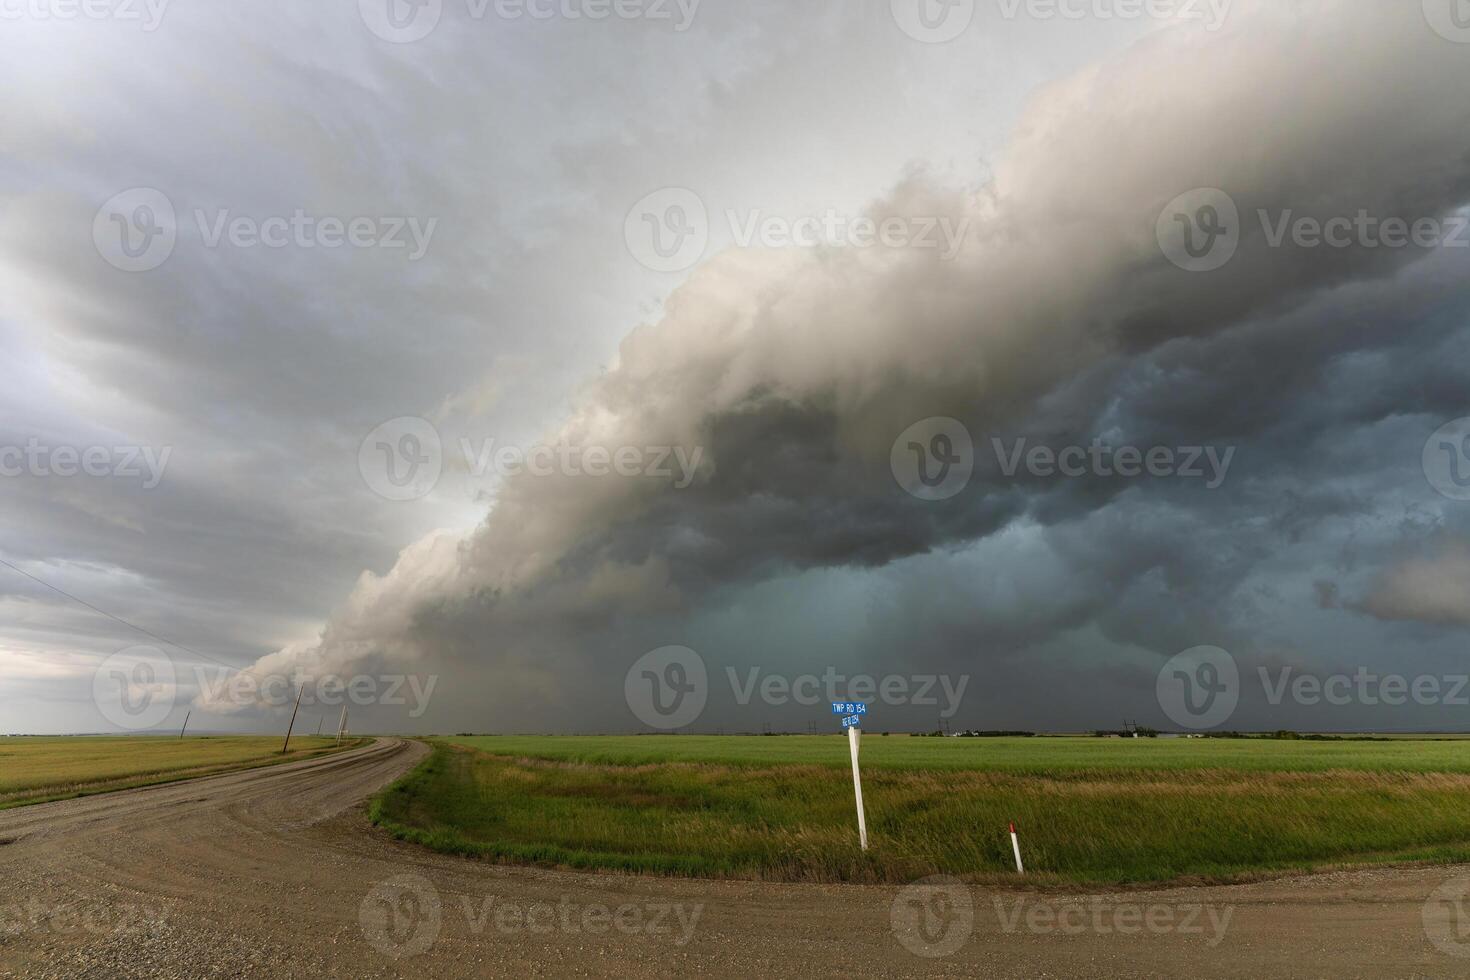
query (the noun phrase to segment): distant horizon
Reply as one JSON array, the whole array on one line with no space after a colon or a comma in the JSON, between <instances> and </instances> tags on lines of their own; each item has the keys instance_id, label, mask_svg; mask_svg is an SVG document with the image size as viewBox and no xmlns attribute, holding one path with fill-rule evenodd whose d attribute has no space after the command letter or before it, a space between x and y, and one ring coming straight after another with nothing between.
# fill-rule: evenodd
<instances>
[{"instance_id":1,"label":"distant horizon","mask_svg":"<svg viewBox=\"0 0 1470 980\"><path fill-rule=\"evenodd\" d=\"M798 737L845 736L842 730L820 732L774 730L769 732L747 731L712 732L693 731L583 732L513 731L446 732L412 733L394 731L350 732L343 738L362 737L429 738L462 736L587 737L691 736L706 737ZM1156 734L1174 737L1228 739L1231 735L1268 736L1282 731L1305 736L1470 736L1470 730L1432 729L1325 730L1321 729L1245 729L1216 732L1158 729ZM1122 733L1123 729L1043 730L994 733L981 729L958 729L938 737L964 737L965 731L979 731L977 738L1030 737L1097 737L1097 732ZM17 732L0 735L12 738L55 737L180 737L177 731L154 730L150 731L80 732ZM285 731L251 730L203 730L188 732L184 737L211 737L250 736L283 738ZM866 729L868 735L899 735L915 737L936 737L933 730ZM335 733L293 732L290 738L307 737L335 738Z\"/></svg>"}]
</instances>

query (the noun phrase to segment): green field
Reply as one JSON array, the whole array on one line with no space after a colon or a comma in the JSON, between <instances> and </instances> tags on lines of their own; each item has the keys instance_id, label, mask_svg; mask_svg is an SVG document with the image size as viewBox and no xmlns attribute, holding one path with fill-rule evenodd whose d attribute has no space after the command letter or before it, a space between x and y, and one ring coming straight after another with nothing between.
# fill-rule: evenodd
<instances>
[{"instance_id":1,"label":"green field","mask_svg":"<svg viewBox=\"0 0 1470 980\"><path fill-rule=\"evenodd\" d=\"M919 770L983 770L1045 775L1101 769L1228 769L1299 772L1345 768L1357 771L1470 772L1470 741L1448 738L1438 740L1397 738L1383 741L1280 741L1265 739L1115 739L1074 736L1026 738L941 738L864 734L861 749L863 766ZM682 762L746 766L823 765L851 769L846 739L840 735L826 736L464 736L444 740L497 754L598 764L637 765Z\"/></svg>"},{"instance_id":2,"label":"green field","mask_svg":"<svg viewBox=\"0 0 1470 980\"><path fill-rule=\"evenodd\" d=\"M1316 741L1050 738L948 739L869 735L861 743L871 850L858 848L846 740L821 736L462 737L436 740L429 761L374 800L372 817L400 837L452 852L551 865L677 874L822 881L906 881L938 872L978 879L1014 877L1007 823L1019 823L1030 883L1049 884L1235 880L1272 872L1384 861L1470 861L1470 742L1456 740Z\"/></svg>"},{"instance_id":3,"label":"green field","mask_svg":"<svg viewBox=\"0 0 1470 980\"><path fill-rule=\"evenodd\" d=\"M0 737L0 808L72 797L315 756L334 750L334 739L326 737L293 737L287 755L280 755L281 736L204 736L180 738L168 736L72 736L64 737ZM361 741L343 742L343 748Z\"/></svg>"}]
</instances>

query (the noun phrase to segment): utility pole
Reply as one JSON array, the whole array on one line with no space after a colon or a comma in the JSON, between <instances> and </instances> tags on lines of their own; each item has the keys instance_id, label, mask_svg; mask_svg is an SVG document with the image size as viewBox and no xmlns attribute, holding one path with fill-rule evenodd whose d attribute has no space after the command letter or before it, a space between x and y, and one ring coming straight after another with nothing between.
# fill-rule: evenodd
<instances>
[{"instance_id":1,"label":"utility pole","mask_svg":"<svg viewBox=\"0 0 1470 980\"><path fill-rule=\"evenodd\" d=\"M320 735L322 725L324 720L324 716L319 716L319 722L318 727L315 733L316 737Z\"/></svg>"},{"instance_id":2,"label":"utility pole","mask_svg":"<svg viewBox=\"0 0 1470 980\"><path fill-rule=\"evenodd\" d=\"M191 709L188 711L186 711L186 717L181 728L179 737L181 740L184 736L184 732L187 726L187 723L191 714Z\"/></svg>"},{"instance_id":3,"label":"utility pole","mask_svg":"<svg viewBox=\"0 0 1470 980\"><path fill-rule=\"evenodd\" d=\"M340 716L337 732L336 744L340 745L346 722L348 705L344 703Z\"/></svg>"},{"instance_id":4,"label":"utility pole","mask_svg":"<svg viewBox=\"0 0 1470 980\"><path fill-rule=\"evenodd\" d=\"M285 754L288 746L290 737L304 687L304 680L298 688L298 696L295 703L281 752L281 754Z\"/></svg>"}]
</instances>

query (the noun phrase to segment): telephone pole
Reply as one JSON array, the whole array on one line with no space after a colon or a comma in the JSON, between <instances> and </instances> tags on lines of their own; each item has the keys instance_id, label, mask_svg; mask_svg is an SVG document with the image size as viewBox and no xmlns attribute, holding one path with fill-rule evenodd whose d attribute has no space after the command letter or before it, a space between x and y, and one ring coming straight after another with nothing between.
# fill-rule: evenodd
<instances>
[{"instance_id":1,"label":"telephone pole","mask_svg":"<svg viewBox=\"0 0 1470 980\"><path fill-rule=\"evenodd\" d=\"M299 705L304 687L304 680L298 688L298 695L294 705L292 714L281 752L281 754L285 754L289 744L289 740L294 723L295 718L299 709Z\"/></svg>"}]
</instances>

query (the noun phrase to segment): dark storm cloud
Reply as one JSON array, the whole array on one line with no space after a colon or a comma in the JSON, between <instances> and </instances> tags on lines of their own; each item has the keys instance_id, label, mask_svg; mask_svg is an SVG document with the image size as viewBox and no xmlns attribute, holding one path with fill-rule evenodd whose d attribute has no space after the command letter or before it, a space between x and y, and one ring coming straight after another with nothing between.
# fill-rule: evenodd
<instances>
[{"instance_id":1,"label":"dark storm cloud","mask_svg":"<svg viewBox=\"0 0 1470 980\"><path fill-rule=\"evenodd\" d=\"M0 343L41 361L16 375L35 379L66 365L62 391L13 395L17 437L35 429L46 397L94 415L131 440L176 447L171 479L147 495L79 482L14 485L5 551L230 660L272 645L259 670L442 672L428 728L610 729L635 725L621 697L626 668L643 651L674 642L699 648L717 679L728 669L950 673L975 677L961 722L986 727L1089 727L1157 713L1152 684L1161 658L1202 642L1231 647L1244 664L1367 662L1408 628L1439 630L1413 647L1431 665L1447 651L1455 568L1431 544L1470 521L1426 484L1418 452L1437 425L1470 411L1465 250L1272 247L1267 216L1439 218L1470 201L1470 57L1428 29L1417 9L1326 1L1237 3L1225 31L1171 26L1039 88L991 166L920 167L870 206L873 214L968 220L967 246L949 263L924 250L731 251L706 261L597 368L651 287L608 270L627 205L658 184L698 184L716 213L739 176L750 203L775 208L803 181L856 184L867 201L904 166L954 151L935 134L978 128L981 69L1036 82L1040 59L984 46L886 45L830 9L779 15L712 6L687 45L651 33L549 35L493 24L447 25L420 46L383 47L353 23L323 26L302 14L263 28L238 11L228 28L191 22L196 48L156 39L139 61L129 102L52 121L15 107L17 147L0 239L7 293ZM165 187L177 206L249 213L402 213L441 220L420 263L377 252L221 252L183 244L155 275L123 275L101 263L84 233L100 200L133 183ZM448 481L481 497L387 510L365 492L353 462L359 440L384 417L432 417L445 435L529 439L551 417L548 443L702 449L695 482L557 474L474 487L447 459ZM1233 453L1220 481L1005 473L990 439L1009 445L1198 447ZM889 450L908 425L934 415L958 418L975 439L975 475L957 497L926 503L895 484ZM1215 272L1186 273L1163 256L1154 225L1171 198L1196 188L1223 188L1242 216L1235 258ZM810 712L715 698L700 727L803 726ZM24 648L107 651L108 631L71 614L24 634ZM933 725L932 710L894 714L895 725ZM187 103L173 93L182 74L200 87ZM78 173L49 181L57 158Z\"/></svg>"},{"instance_id":2,"label":"dark storm cloud","mask_svg":"<svg viewBox=\"0 0 1470 980\"><path fill-rule=\"evenodd\" d=\"M1425 28L1417 13L1331 3L1247 7L1223 36L1185 29L1156 33L1125 54L1048 88L1027 111L987 186L965 195L915 177L873 211L971 218L974 236L952 264L921 253L719 257L672 297L665 318L631 333L612 368L589 386L556 439L582 445L700 445L707 463L687 490L648 480L600 480L568 475L507 480L484 524L458 546L416 551L352 603L365 612L335 616L320 644L281 652L265 664L343 664L364 650L413 662L450 659L537 674L564 701L591 669L606 693L629 649L692 631L707 607L756 582L809 569L904 568L906 577L878 576L871 587L887 593L871 620L879 636L927 636L905 659L976 664L1087 629L1105 644L1160 654L1208 640L1260 657L1272 641L1252 621L1300 597L1281 581L1321 563L1355 537L1374 560L1384 544L1371 526L1398 490L1431 506L1400 423L1463 411L1463 368L1443 354L1464 347L1455 305L1463 253L1439 253L1421 280L1404 271L1433 253L1424 249L1275 247L1258 212L1318 219L1359 214L1441 219L1470 199L1469 109L1444 93L1470 79L1470 59ZM1219 490L1174 480L1009 478L986 444L990 436L1060 445L1200 446L1239 453ZM956 416L979 438L975 478L960 497L932 504L906 496L889 475L888 452L897 434L924 416ZM1161 256L1153 224L1170 197L1195 187L1226 188L1242 214L1240 249L1223 270L1186 274ZM1016 560L1026 587L1003 605L946 562L945 551L985 550L1005 528L1028 528L1036 544ZM515 719L514 693L490 694ZM938 616L939 632L919 624L920 610ZM1042 704L1050 694L1033 686L1024 699Z\"/></svg>"}]
</instances>

